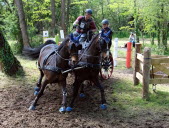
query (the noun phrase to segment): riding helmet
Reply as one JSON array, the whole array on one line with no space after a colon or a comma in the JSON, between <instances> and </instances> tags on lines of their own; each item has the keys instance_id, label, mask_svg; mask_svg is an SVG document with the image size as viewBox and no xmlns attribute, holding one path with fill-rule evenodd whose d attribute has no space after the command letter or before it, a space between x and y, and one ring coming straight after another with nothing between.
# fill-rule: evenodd
<instances>
[{"instance_id":1,"label":"riding helmet","mask_svg":"<svg viewBox=\"0 0 169 128\"><path fill-rule=\"evenodd\" d=\"M92 15L92 9L87 9L86 8L85 13L87 13L91 15Z\"/></svg>"},{"instance_id":2,"label":"riding helmet","mask_svg":"<svg viewBox=\"0 0 169 128\"><path fill-rule=\"evenodd\" d=\"M104 19L104 21L103 19L101 23L104 24L109 24L109 21L106 19Z\"/></svg>"}]
</instances>

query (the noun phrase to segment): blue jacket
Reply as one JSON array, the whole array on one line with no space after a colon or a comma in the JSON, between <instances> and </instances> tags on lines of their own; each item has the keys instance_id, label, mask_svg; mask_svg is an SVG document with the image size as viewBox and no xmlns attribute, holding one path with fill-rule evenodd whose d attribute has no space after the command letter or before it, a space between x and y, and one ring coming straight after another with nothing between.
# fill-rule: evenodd
<instances>
[{"instance_id":1,"label":"blue jacket","mask_svg":"<svg viewBox=\"0 0 169 128\"><path fill-rule=\"evenodd\" d=\"M113 33L111 29L108 27L106 28L101 30L101 36L107 43L111 42Z\"/></svg>"}]
</instances>

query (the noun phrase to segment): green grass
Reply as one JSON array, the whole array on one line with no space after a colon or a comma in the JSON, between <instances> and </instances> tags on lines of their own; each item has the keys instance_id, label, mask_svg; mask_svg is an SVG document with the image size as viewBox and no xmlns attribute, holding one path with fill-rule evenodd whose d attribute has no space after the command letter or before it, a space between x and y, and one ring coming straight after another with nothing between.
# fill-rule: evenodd
<instances>
[{"instance_id":1,"label":"green grass","mask_svg":"<svg viewBox=\"0 0 169 128\"><path fill-rule=\"evenodd\" d=\"M25 72L26 73L20 76L10 77L9 77L4 74L1 71L0 74L0 82L1 80L0 88L2 88L9 87L11 84L12 82L14 86L19 85L23 85L23 86L28 84L35 85L36 81L37 82L39 75L39 71L36 65L36 60L29 60L28 58L18 55L16 56L17 58L20 62Z\"/></svg>"},{"instance_id":2,"label":"green grass","mask_svg":"<svg viewBox=\"0 0 169 128\"><path fill-rule=\"evenodd\" d=\"M133 82L126 79L121 79L119 83L119 81L115 83L111 86L113 86L114 93L111 95L110 99L114 99L114 98L118 101L114 102L111 102L111 106L112 106L118 111L118 115L122 117L123 118L136 118L134 117L140 118L138 117L142 116L142 113L148 113L146 112L155 113L166 112L169 110L168 105L169 107L169 86L165 86L159 85L162 86L157 88L157 93L153 93L150 87L150 99L147 101L142 99L142 89L141 85L135 86L133 86ZM162 91L161 88L165 89L167 91ZM149 118L149 115L146 117L144 118Z\"/></svg>"},{"instance_id":3,"label":"green grass","mask_svg":"<svg viewBox=\"0 0 169 128\"><path fill-rule=\"evenodd\" d=\"M169 86L165 85L157 85L156 91L158 92L156 93L155 94L152 90L152 85L149 85L150 97L148 101L142 99L142 85L135 86L133 85L133 81L131 80L132 74L128 75L130 76L125 76L120 78L120 81L116 81L112 86L113 86L114 93L112 94L110 98L113 99L113 98L117 99L117 102L111 102L111 106L118 110L118 113L120 117L125 118L132 118L134 117L141 118L141 113L145 113L143 115L146 113L153 113L153 114L162 112L163 113L167 112L169 110L168 105L169 107ZM124 73L127 71L131 71L134 69L126 69L125 62L126 64L125 56L126 58L126 51L122 50L123 51L118 51L117 67L114 68L116 72L117 71L124 71ZM123 40L120 44L121 45L125 42L127 41ZM113 72L115 77L117 75L119 75L117 73ZM132 59L134 56L134 54L132 54ZM145 118L149 118L149 116L148 116ZM134 48L133 51L134 53ZM132 61L133 63L133 58Z\"/></svg>"}]
</instances>

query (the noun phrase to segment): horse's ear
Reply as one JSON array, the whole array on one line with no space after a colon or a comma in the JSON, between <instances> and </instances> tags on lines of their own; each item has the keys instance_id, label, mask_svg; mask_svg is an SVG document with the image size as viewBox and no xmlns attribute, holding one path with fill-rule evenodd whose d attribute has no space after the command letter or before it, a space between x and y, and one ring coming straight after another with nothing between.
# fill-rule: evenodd
<instances>
[{"instance_id":1,"label":"horse's ear","mask_svg":"<svg viewBox=\"0 0 169 128\"><path fill-rule=\"evenodd\" d=\"M76 47L75 43L71 43L69 46L70 50L74 50Z\"/></svg>"},{"instance_id":2,"label":"horse's ear","mask_svg":"<svg viewBox=\"0 0 169 128\"><path fill-rule=\"evenodd\" d=\"M79 44L77 47L78 50L82 50L82 44Z\"/></svg>"},{"instance_id":3,"label":"horse's ear","mask_svg":"<svg viewBox=\"0 0 169 128\"><path fill-rule=\"evenodd\" d=\"M76 44L74 43L72 43L71 48L75 48L76 46Z\"/></svg>"}]
</instances>

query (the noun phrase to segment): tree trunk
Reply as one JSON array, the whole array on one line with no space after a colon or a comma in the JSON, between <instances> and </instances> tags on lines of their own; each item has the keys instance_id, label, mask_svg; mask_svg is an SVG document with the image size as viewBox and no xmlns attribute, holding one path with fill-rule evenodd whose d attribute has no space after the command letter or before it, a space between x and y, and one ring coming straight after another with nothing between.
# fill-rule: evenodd
<instances>
[{"instance_id":1,"label":"tree trunk","mask_svg":"<svg viewBox=\"0 0 169 128\"><path fill-rule=\"evenodd\" d=\"M20 64L20 63L15 57L12 52L8 43L5 39L1 31L0 32L0 70L6 74L10 76L11 76L18 74L16 73L23 72L23 69L21 65Z\"/></svg>"},{"instance_id":2,"label":"tree trunk","mask_svg":"<svg viewBox=\"0 0 169 128\"><path fill-rule=\"evenodd\" d=\"M51 27L52 31L52 35L54 38L55 34L56 20L56 14L55 13L56 9L55 4L55 0L49 0L51 1L51 5L52 19Z\"/></svg>"},{"instance_id":3,"label":"tree trunk","mask_svg":"<svg viewBox=\"0 0 169 128\"><path fill-rule=\"evenodd\" d=\"M14 0L18 11L18 13L20 25L21 30L22 34L23 41L24 47L30 47L29 39L28 36L27 27L25 19L25 14L24 13L22 0Z\"/></svg>"},{"instance_id":4,"label":"tree trunk","mask_svg":"<svg viewBox=\"0 0 169 128\"><path fill-rule=\"evenodd\" d=\"M157 38L158 42L158 46L159 48L161 44L161 40L160 35L161 35L160 28L160 21L157 21Z\"/></svg>"},{"instance_id":5,"label":"tree trunk","mask_svg":"<svg viewBox=\"0 0 169 128\"><path fill-rule=\"evenodd\" d=\"M103 0L100 0L101 7L102 13L102 19L104 19L104 14L103 10L104 10Z\"/></svg>"},{"instance_id":6,"label":"tree trunk","mask_svg":"<svg viewBox=\"0 0 169 128\"><path fill-rule=\"evenodd\" d=\"M162 43L165 51L167 51L167 37L168 33L167 26L167 21L164 21L163 26L162 33L161 31L162 37Z\"/></svg>"},{"instance_id":7,"label":"tree trunk","mask_svg":"<svg viewBox=\"0 0 169 128\"><path fill-rule=\"evenodd\" d=\"M164 5L163 3L161 6L161 13L162 17L161 26L162 26L161 33L162 40L161 40L165 51L167 51L167 35L168 37L167 32L167 26L168 24L166 16L168 15L165 14Z\"/></svg>"},{"instance_id":8,"label":"tree trunk","mask_svg":"<svg viewBox=\"0 0 169 128\"><path fill-rule=\"evenodd\" d=\"M138 13L136 0L134 0L134 16L135 14L134 19L135 23L134 21L135 26L136 38L136 43L139 43L139 30L138 17Z\"/></svg>"},{"instance_id":9,"label":"tree trunk","mask_svg":"<svg viewBox=\"0 0 169 128\"><path fill-rule=\"evenodd\" d=\"M23 40L21 35L22 35L21 29L19 28L19 24L16 26L18 27L18 31L16 36L17 36L16 40L17 38L17 43L19 43L19 45L18 52L21 53L22 53L22 50L24 46L23 44Z\"/></svg>"},{"instance_id":10,"label":"tree trunk","mask_svg":"<svg viewBox=\"0 0 169 128\"><path fill-rule=\"evenodd\" d=\"M67 33L69 33L70 26L69 25L69 16L70 6L71 0L67 0L67 12L66 23L67 29Z\"/></svg>"},{"instance_id":11,"label":"tree trunk","mask_svg":"<svg viewBox=\"0 0 169 128\"><path fill-rule=\"evenodd\" d=\"M64 35L66 35L66 31L65 20L65 0L61 0L61 27L63 31L64 29Z\"/></svg>"},{"instance_id":12,"label":"tree trunk","mask_svg":"<svg viewBox=\"0 0 169 128\"><path fill-rule=\"evenodd\" d=\"M141 31L141 35L143 43L143 46L145 41L144 40L144 33L145 32Z\"/></svg>"},{"instance_id":13,"label":"tree trunk","mask_svg":"<svg viewBox=\"0 0 169 128\"><path fill-rule=\"evenodd\" d=\"M155 33L153 31L151 34L151 45L155 45L154 44Z\"/></svg>"}]
</instances>

